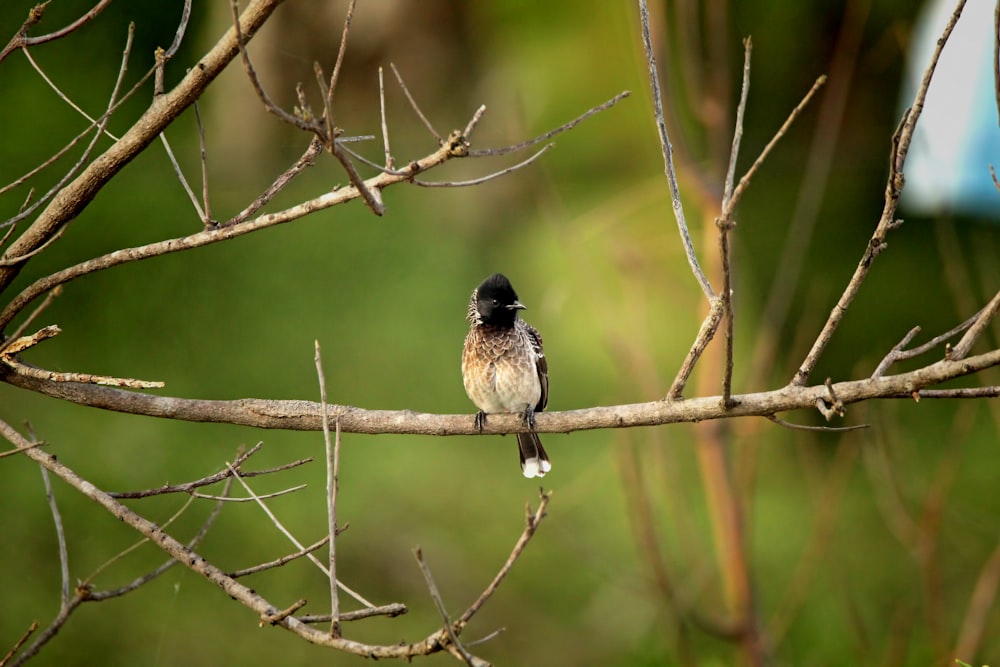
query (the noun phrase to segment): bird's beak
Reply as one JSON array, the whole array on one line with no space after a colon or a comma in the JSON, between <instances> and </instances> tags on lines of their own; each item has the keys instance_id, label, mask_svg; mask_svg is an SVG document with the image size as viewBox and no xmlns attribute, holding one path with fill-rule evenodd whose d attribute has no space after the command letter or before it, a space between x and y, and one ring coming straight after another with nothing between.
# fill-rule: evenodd
<instances>
[{"instance_id":1,"label":"bird's beak","mask_svg":"<svg viewBox=\"0 0 1000 667\"><path fill-rule=\"evenodd\" d=\"M527 309L525 305L520 302L515 300L515 302L505 307L510 310Z\"/></svg>"}]
</instances>

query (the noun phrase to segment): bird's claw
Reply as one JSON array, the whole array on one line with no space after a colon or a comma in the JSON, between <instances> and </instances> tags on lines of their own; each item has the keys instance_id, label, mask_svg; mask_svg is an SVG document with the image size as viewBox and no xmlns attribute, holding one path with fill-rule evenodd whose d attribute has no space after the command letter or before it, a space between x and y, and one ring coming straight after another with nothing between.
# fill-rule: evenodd
<instances>
[{"instance_id":1,"label":"bird's claw","mask_svg":"<svg viewBox=\"0 0 1000 667\"><path fill-rule=\"evenodd\" d=\"M480 410L475 417L475 424L477 431L482 432L485 425L487 416L484 411Z\"/></svg>"}]
</instances>

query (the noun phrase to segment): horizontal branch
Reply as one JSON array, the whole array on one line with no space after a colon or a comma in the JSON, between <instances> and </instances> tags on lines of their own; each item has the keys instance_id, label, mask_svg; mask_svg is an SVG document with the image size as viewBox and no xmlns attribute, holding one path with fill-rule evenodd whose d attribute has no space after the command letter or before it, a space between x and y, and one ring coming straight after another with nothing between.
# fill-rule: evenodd
<instances>
[{"instance_id":1,"label":"horizontal branch","mask_svg":"<svg viewBox=\"0 0 1000 667\"><path fill-rule=\"evenodd\" d=\"M743 416L765 416L799 409L815 409L818 401L827 402L832 392L845 405L878 398L919 397L920 390L1000 365L1000 349L956 361L942 360L917 370L901 374L806 387L791 385L773 391L734 395L728 407L722 405L719 396L597 407L536 414L536 431L565 433L581 430L659 425ZM31 376L17 374L14 369L0 366L0 380L19 387L79 404L120 412L197 422L225 423L271 429L322 430L322 410L319 403L301 400L240 399L232 400L210 400L157 396L96 385L50 382ZM330 404L327 409L338 416L342 432L376 434L472 435L479 433L472 416L421 413L409 410L375 410ZM482 431L488 434L520 433L525 428L520 414L490 415Z\"/></svg>"}]
</instances>

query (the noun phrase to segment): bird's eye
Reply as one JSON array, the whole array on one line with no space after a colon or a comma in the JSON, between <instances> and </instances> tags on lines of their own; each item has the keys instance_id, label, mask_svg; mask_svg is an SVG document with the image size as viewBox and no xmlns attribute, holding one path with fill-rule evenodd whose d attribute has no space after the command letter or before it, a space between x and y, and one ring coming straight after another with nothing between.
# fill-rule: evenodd
<instances>
[{"instance_id":1,"label":"bird's eye","mask_svg":"<svg viewBox=\"0 0 1000 667\"><path fill-rule=\"evenodd\" d=\"M499 300L494 298L493 300L492 298L492 305L497 306L499 305Z\"/></svg>"}]
</instances>

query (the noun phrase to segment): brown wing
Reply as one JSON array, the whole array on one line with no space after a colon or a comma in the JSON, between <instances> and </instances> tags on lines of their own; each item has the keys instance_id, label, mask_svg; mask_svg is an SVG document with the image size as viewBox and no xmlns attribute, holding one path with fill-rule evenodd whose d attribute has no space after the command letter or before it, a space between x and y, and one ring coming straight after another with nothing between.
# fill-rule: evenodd
<instances>
[{"instance_id":1,"label":"brown wing","mask_svg":"<svg viewBox=\"0 0 1000 667\"><path fill-rule=\"evenodd\" d=\"M542 339L538 331L529 325L526 325L527 334L537 356L536 367L541 388L540 397L534 411L543 411L547 405L549 389L549 383L547 361L543 351Z\"/></svg>"}]
</instances>

